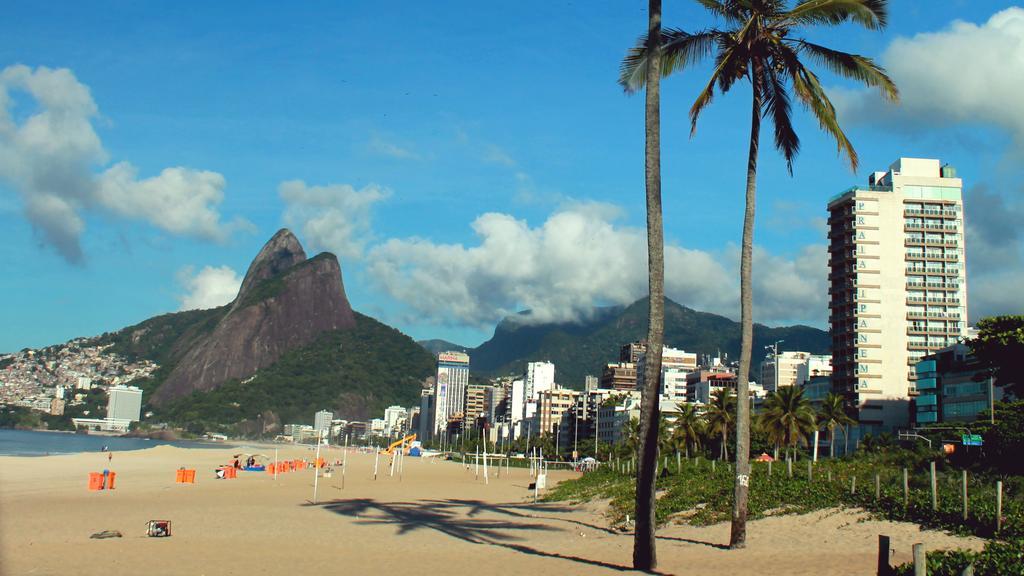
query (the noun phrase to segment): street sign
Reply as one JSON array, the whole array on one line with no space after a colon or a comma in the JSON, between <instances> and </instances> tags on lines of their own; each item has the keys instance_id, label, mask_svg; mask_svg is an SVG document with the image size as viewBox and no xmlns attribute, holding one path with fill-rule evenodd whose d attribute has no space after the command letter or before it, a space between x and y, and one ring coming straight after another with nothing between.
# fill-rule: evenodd
<instances>
[{"instance_id":1,"label":"street sign","mask_svg":"<svg viewBox=\"0 0 1024 576\"><path fill-rule=\"evenodd\" d=\"M962 434L962 444L965 446L983 446L983 441L982 436L978 434Z\"/></svg>"}]
</instances>

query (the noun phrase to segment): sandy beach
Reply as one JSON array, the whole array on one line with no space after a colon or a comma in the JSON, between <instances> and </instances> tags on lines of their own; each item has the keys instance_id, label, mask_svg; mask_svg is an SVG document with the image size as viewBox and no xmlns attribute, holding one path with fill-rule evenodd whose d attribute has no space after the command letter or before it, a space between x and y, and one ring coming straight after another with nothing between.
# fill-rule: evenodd
<instances>
[{"instance_id":1,"label":"sandy beach","mask_svg":"<svg viewBox=\"0 0 1024 576\"><path fill-rule=\"evenodd\" d=\"M241 472L236 480L214 480L215 466L229 462L236 449L186 449L162 446L146 450L115 453L109 467L117 473L115 491L87 491L87 474L107 468L107 454L95 453L41 457L0 457L0 573L5 575L264 574L296 573L361 574L426 570L426 574L604 574L629 570L633 537L609 529L598 504L532 504L528 470L514 469L485 483L458 463L406 458L403 476L388 477L383 455L378 480L372 480L374 455L350 453L344 489L339 469L319 482L319 504L313 505L313 469L274 476L265 473ZM980 549L981 541L917 529L916 525L869 520L858 512L833 510L809 515L774 517L750 523L748 548L737 552L722 549L728 538L728 525L707 527L669 526L659 531L660 572L672 574L874 574L878 534L891 535L897 562L909 561L912 543L924 542L927 549L960 546ZM146 538L144 525L155 518L173 521L173 535L168 538ZM180 466L198 470L195 485L175 484L175 472ZM281 448L280 458L313 458L308 448ZM90 535L106 530L121 531L123 538L90 539ZM574 476L573 472L551 472L553 482ZM328 462L342 458L338 448L327 452ZM273 448L260 449L273 457Z\"/></svg>"}]
</instances>

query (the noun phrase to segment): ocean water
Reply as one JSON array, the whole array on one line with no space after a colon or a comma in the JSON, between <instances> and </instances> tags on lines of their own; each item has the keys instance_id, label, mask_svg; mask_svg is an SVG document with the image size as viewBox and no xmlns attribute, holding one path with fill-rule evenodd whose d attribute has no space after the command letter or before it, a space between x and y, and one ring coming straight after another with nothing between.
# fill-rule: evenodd
<instances>
[{"instance_id":1,"label":"ocean water","mask_svg":"<svg viewBox=\"0 0 1024 576\"><path fill-rule=\"evenodd\" d=\"M35 456L89 452L99 452L105 447L114 452L146 449L159 445L169 445L192 448L224 448L229 446L221 443L183 441L169 441L75 434L69 433L0 429L0 455Z\"/></svg>"}]
</instances>

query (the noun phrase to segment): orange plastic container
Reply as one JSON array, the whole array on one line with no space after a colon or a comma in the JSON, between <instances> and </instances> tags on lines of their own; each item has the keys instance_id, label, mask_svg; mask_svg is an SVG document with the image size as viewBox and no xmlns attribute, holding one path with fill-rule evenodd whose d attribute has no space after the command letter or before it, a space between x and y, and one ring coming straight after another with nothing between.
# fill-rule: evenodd
<instances>
[{"instance_id":1,"label":"orange plastic container","mask_svg":"<svg viewBox=\"0 0 1024 576\"><path fill-rule=\"evenodd\" d=\"M184 469L180 469L176 471L176 483L195 483L195 470Z\"/></svg>"},{"instance_id":2,"label":"orange plastic container","mask_svg":"<svg viewBox=\"0 0 1024 576\"><path fill-rule=\"evenodd\" d=\"M104 475L101 473L89 473L88 490L93 491L98 491L104 489Z\"/></svg>"},{"instance_id":3,"label":"orange plastic container","mask_svg":"<svg viewBox=\"0 0 1024 576\"><path fill-rule=\"evenodd\" d=\"M270 464L266 466L266 469L267 473L273 475L275 472L275 466L274 464Z\"/></svg>"},{"instance_id":4,"label":"orange plastic container","mask_svg":"<svg viewBox=\"0 0 1024 576\"><path fill-rule=\"evenodd\" d=\"M108 477L106 489L111 490L115 489L115 485L116 473L111 471Z\"/></svg>"}]
</instances>

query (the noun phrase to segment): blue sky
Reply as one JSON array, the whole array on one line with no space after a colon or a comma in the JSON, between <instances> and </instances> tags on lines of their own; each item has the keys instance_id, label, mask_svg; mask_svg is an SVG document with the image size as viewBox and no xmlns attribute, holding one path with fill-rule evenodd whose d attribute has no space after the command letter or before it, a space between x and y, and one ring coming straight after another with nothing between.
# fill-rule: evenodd
<instances>
[{"instance_id":1,"label":"blue sky","mask_svg":"<svg viewBox=\"0 0 1024 576\"><path fill-rule=\"evenodd\" d=\"M419 338L441 337L472 346L487 338L502 315L528 307L550 320L576 319L591 305L631 302L645 291L642 96L625 96L616 84L619 60L646 25L646 2L584 3L399 2L382 11L377 3L238 4L13 2L0 24L0 252L5 267L0 279L0 352L119 329L157 314L225 302L261 245L281 226L292 227L310 254L327 249L339 256L352 307ZM855 174L801 109L797 127L804 144L791 178L765 138L759 181L756 321L826 326L824 207L828 198L902 156L933 157L955 165L966 182L970 315L1021 312L1024 300L1012 287L1024 282L1020 231L1024 136L1024 11L1012 2L914 1L893 2L888 29L879 33L848 25L832 30L807 30L808 39L876 58L889 69L905 96L900 107L883 106L871 95L822 71L862 163ZM714 102L691 140L686 112L708 70L701 67L663 83L663 165L669 296L686 305L737 317L736 269L750 96L741 89ZM693 30L715 24L691 2L669 1L665 8L665 24Z\"/></svg>"}]
</instances>

